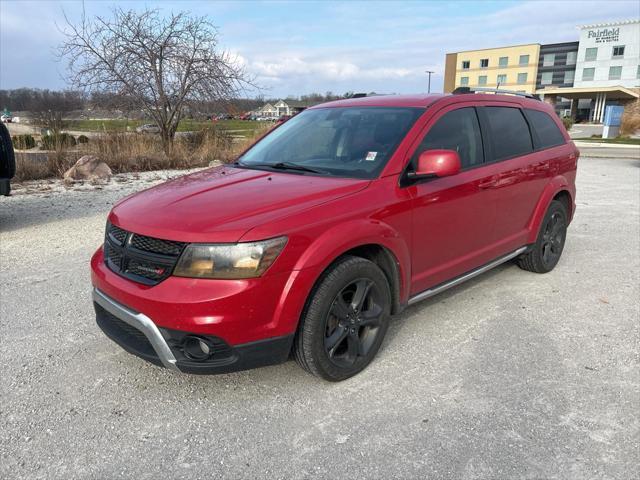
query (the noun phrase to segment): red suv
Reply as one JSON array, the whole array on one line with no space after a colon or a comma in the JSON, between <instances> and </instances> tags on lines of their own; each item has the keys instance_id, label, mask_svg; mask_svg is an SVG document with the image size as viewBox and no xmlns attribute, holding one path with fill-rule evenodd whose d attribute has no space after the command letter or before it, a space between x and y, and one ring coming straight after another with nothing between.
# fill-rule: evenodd
<instances>
[{"instance_id":1,"label":"red suv","mask_svg":"<svg viewBox=\"0 0 640 480\"><path fill-rule=\"evenodd\" d=\"M450 95L376 96L331 102L310 108L276 128L241 155L236 163L193 173L123 199L109 213L104 244L91 261L94 305L99 326L109 337L131 353L172 370L193 373L222 373L282 362L292 355L305 370L331 381L343 380L362 370L379 351L392 314L513 258L522 269L542 273L552 270L562 254L567 227L573 215L578 152L552 108L541 101L523 96L466 92Z\"/></svg>"}]
</instances>

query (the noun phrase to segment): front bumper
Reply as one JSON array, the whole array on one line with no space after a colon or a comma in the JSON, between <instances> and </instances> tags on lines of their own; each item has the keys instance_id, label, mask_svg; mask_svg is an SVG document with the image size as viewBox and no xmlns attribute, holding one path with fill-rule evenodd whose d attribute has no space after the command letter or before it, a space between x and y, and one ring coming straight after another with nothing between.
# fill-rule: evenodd
<instances>
[{"instance_id":1,"label":"front bumper","mask_svg":"<svg viewBox=\"0 0 640 480\"><path fill-rule=\"evenodd\" d=\"M184 353L181 347L183 339L191 333L159 327L147 316L119 303L95 287L92 293L97 324L107 336L127 351L157 365L179 372L199 374L225 373L281 363L287 359L292 345L293 335L287 335L234 346L230 346L220 338L208 335L198 335L208 341L213 351L211 357L203 361L191 361Z\"/></svg>"}]
</instances>

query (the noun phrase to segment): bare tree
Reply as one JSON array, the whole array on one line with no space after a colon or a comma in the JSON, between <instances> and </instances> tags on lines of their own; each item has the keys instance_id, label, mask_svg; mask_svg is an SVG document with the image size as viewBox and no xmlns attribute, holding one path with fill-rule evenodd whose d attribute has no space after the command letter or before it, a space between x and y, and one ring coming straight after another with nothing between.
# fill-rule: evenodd
<instances>
[{"instance_id":1,"label":"bare tree","mask_svg":"<svg viewBox=\"0 0 640 480\"><path fill-rule=\"evenodd\" d=\"M186 106L190 101L210 101L236 97L245 86L250 86L251 82L242 65L226 52L219 50L217 29L204 17L199 17L183 12L162 16L158 10L150 9L138 12L115 7L110 18L98 16L89 19L83 14L79 23L72 23L65 14L66 25L63 29L65 39L59 48L59 55L68 61L69 82L76 87L90 92L99 91L108 92L135 99L160 128L165 153L170 153L175 133Z\"/></svg>"},{"instance_id":2,"label":"bare tree","mask_svg":"<svg viewBox=\"0 0 640 480\"><path fill-rule=\"evenodd\" d=\"M85 100L81 92L73 91L63 91L35 90L28 109L31 113L35 124L50 130L54 136L61 134L63 129L67 127L67 117L73 110L81 110L84 106Z\"/></svg>"}]
</instances>

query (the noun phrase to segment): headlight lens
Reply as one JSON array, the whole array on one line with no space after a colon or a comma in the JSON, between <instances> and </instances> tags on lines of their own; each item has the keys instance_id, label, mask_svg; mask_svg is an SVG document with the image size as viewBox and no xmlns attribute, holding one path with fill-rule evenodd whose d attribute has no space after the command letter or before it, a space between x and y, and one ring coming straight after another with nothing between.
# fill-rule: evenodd
<instances>
[{"instance_id":1,"label":"headlight lens","mask_svg":"<svg viewBox=\"0 0 640 480\"><path fill-rule=\"evenodd\" d=\"M186 247L181 256L174 271L175 276L198 278L239 279L258 277L267 270L281 252L287 241L287 237L280 237L264 241L232 244L191 244Z\"/></svg>"}]
</instances>

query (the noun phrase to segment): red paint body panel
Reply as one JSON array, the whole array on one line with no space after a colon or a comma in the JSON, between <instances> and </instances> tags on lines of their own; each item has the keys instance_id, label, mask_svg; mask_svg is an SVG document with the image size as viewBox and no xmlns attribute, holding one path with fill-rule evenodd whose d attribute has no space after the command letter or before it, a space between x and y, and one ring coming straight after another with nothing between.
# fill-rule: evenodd
<instances>
[{"instance_id":1,"label":"red paint body panel","mask_svg":"<svg viewBox=\"0 0 640 480\"><path fill-rule=\"evenodd\" d=\"M160 327L218 336L233 345L294 333L307 297L323 271L337 258L352 248L370 244L382 246L392 255L398 267L401 304L415 294L469 271L535 241L542 218L552 198L563 190L571 196L571 216L575 208L575 180L578 152L548 104L516 97L471 94L461 95L376 96L329 103L312 108L355 106L408 106L425 108L425 112L408 132L378 178L370 181L220 167L188 175L126 198L113 207L108 220L123 229L152 237L187 242L221 243L260 240L287 235L288 242L273 265L261 277L247 280L213 280L170 277L152 288L120 277L105 266L100 248L91 261L93 284L113 299L149 316ZM567 144L507 160L482 165L453 175L406 186L401 185L401 175L425 133L445 112L462 107L491 105L516 106L542 110L551 114L564 133Z\"/></svg>"}]
</instances>

